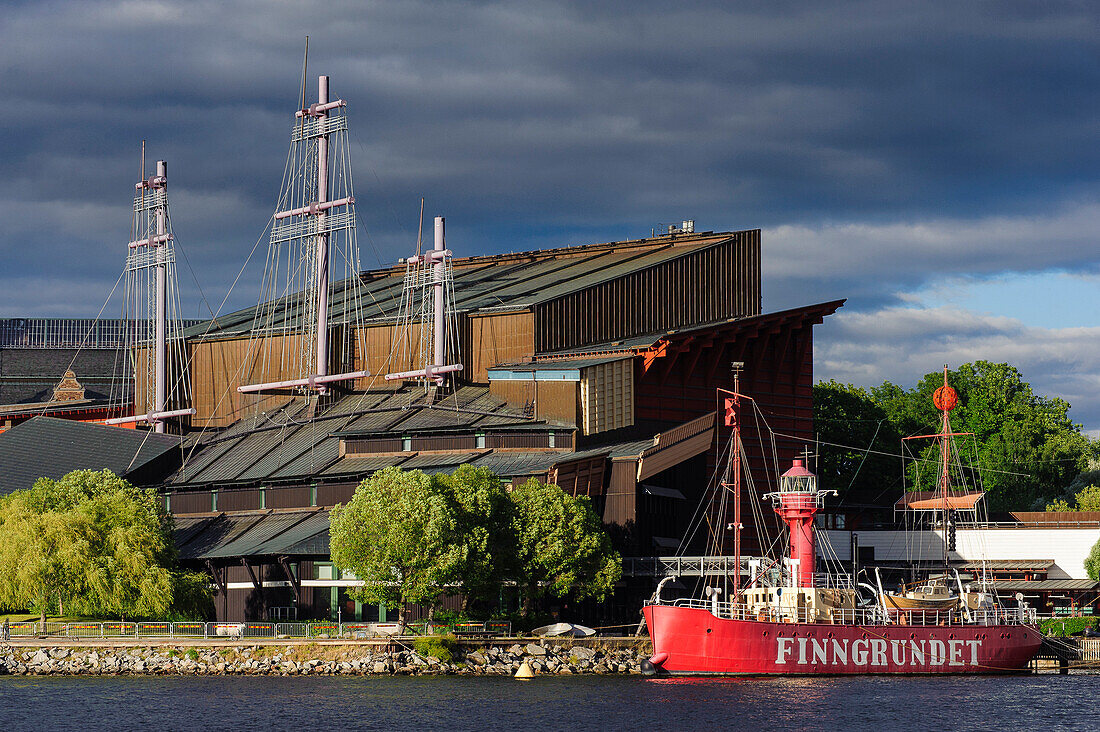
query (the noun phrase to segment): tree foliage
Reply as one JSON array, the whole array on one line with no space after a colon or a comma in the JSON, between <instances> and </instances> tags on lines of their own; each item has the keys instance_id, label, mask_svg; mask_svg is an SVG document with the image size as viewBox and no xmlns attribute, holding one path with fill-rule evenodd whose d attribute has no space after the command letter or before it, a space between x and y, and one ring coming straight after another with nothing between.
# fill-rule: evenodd
<instances>
[{"instance_id":1,"label":"tree foliage","mask_svg":"<svg viewBox=\"0 0 1100 732\"><path fill-rule=\"evenodd\" d=\"M979 465L990 511L1025 510L1055 499L1084 467L1096 449L1068 417L1069 404L1061 399L1036 395L1017 369L1007 364L978 361L948 372L948 380L959 396L959 406L950 413L953 432L974 434L974 438L959 438L955 444L964 462ZM926 374L912 390L888 382L867 391L833 382L815 387L815 398L822 397L822 406L815 405L815 418L819 412L823 418L816 426L824 441L857 446L871 442L866 433L868 424L882 414L891 426L889 438L938 432L940 414L932 402L932 393L944 383L942 370ZM850 470L853 454L837 458L834 479L843 480L844 470ZM923 456L928 458L933 448L929 443ZM857 420L844 425L845 417ZM897 452L896 443L886 452Z\"/></svg>"},{"instance_id":2,"label":"tree foliage","mask_svg":"<svg viewBox=\"0 0 1100 732\"><path fill-rule=\"evenodd\" d=\"M470 600L486 602L495 598L504 582L514 579L525 591L525 609L546 592L555 596L604 597L621 574L620 561L587 498L574 498L557 487L532 480L508 493L496 475L485 469L462 466L452 475L428 476L419 471L406 472L396 468L385 469L362 482L349 503L335 508L330 517L331 556L336 566L351 571L365 584L353 592L359 599L398 607L399 621L403 623L405 602L433 604L449 588L458 588Z\"/></svg>"},{"instance_id":3,"label":"tree foliage","mask_svg":"<svg viewBox=\"0 0 1100 732\"><path fill-rule=\"evenodd\" d=\"M515 507L514 527L517 555L516 578L526 589L525 599L528 610L531 602L545 592L560 597L572 593L579 598L594 597L602 600L611 590L621 574L621 559L614 549L587 497L572 497L557 486L530 479L512 491L510 496Z\"/></svg>"},{"instance_id":4,"label":"tree foliage","mask_svg":"<svg viewBox=\"0 0 1100 732\"><path fill-rule=\"evenodd\" d=\"M171 520L153 490L139 489L110 472L82 470L70 473L59 480L40 478L31 489L14 492L0 500L0 604L10 609L36 608L44 618L48 608L57 607L58 611L92 616L165 617L182 594L193 604L203 585L195 577L174 571L176 557Z\"/></svg>"},{"instance_id":5,"label":"tree foliage","mask_svg":"<svg viewBox=\"0 0 1100 732\"><path fill-rule=\"evenodd\" d=\"M1094 580L1100 580L1100 540L1098 540L1091 549L1089 554L1086 558L1084 564L1088 577Z\"/></svg>"},{"instance_id":6,"label":"tree foliage","mask_svg":"<svg viewBox=\"0 0 1100 732\"><path fill-rule=\"evenodd\" d=\"M1083 511L1095 512L1100 511L1100 486L1093 484L1083 488L1073 496L1073 504L1063 498L1058 498L1046 505L1046 511L1056 512Z\"/></svg>"},{"instance_id":7,"label":"tree foliage","mask_svg":"<svg viewBox=\"0 0 1100 732\"><path fill-rule=\"evenodd\" d=\"M440 474L432 478L449 500L457 522L457 541L460 551L455 563L453 580L461 587L468 611L476 603L488 604L497 598L503 581L512 574L515 563L515 549L511 527L514 511L508 494L498 477L486 468L462 465L452 475Z\"/></svg>"},{"instance_id":8,"label":"tree foliage","mask_svg":"<svg viewBox=\"0 0 1100 732\"><path fill-rule=\"evenodd\" d=\"M873 501L884 492L900 485L901 472L896 459L889 455L897 453L899 434L884 408L866 390L834 381L819 383L813 387L814 417L815 429L825 443L819 453L817 471L820 488L834 490L847 497L858 495Z\"/></svg>"},{"instance_id":9,"label":"tree foliage","mask_svg":"<svg viewBox=\"0 0 1100 732\"><path fill-rule=\"evenodd\" d=\"M461 563L464 548L458 530L458 517L448 497L423 471L403 471L397 468L388 468L372 475L358 486L350 503L336 506L330 514L330 537L331 557L336 566L353 572L365 584L351 593L359 599L398 607L400 624L405 622L404 607L407 602L432 604L445 590L446 584L455 574Z\"/></svg>"}]
</instances>

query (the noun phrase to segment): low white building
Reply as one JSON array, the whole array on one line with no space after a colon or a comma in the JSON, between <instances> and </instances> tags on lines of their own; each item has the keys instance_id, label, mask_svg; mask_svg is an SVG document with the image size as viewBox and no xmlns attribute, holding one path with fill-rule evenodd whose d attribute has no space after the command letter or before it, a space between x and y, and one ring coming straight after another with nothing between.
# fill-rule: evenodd
<instances>
[{"instance_id":1,"label":"low white building","mask_svg":"<svg viewBox=\"0 0 1100 732\"><path fill-rule=\"evenodd\" d=\"M1084 560L1100 538L1100 525L1084 527L1047 527L1025 524L993 524L980 528L961 528L956 531L955 550L947 554L952 564L985 561L998 563L1013 560L1053 560L1045 574L1047 579L1089 579L1084 567ZM854 530L819 530L818 554L823 559L850 562L853 533L860 549L860 563L933 563L942 558L944 542L942 531Z\"/></svg>"}]
</instances>

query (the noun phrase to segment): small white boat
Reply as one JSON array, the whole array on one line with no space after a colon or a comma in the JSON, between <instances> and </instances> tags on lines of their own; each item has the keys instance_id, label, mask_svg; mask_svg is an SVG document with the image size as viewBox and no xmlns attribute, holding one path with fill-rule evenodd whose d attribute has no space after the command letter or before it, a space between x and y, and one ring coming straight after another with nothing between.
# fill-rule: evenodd
<instances>
[{"instance_id":1,"label":"small white boat","mask_svg":"<svg viewBox=\"0 0 1100 732\"><path fill-rule=\"evenodd\" d=\"M536 628L532 632L533 635L540 636L559 636L582 637L589 637L595 635L595 630L586 626L568 623L557 623Z\"/></svg>"}]
</instances>

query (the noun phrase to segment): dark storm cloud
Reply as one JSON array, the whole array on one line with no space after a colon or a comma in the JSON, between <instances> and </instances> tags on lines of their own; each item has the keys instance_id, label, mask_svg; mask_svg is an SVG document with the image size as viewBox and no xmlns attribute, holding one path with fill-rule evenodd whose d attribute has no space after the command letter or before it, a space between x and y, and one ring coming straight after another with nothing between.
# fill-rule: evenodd
<instances>
[{"instance_id":1,"label":"dark storm cloud","mask_svg":"<svg viewBox=\"0 0 1100 732\"><path fill-rule=\"evenodd\" d=\"M693 217L703 229L765 228L765 307L773 309L831 297L852 297L847 311L890 306L906 291L947 274L1094 268L1100 121L1099 13L1093 3L916 3L882 0L859 3L44 2L8 6L0 29L0 237L0 315L95 314L121 267L140 140L148 139L148 159L168 158L175 231L215 308L265 226L278 190L301 72L302 37L311 35L309 95L317 73L331 73L333 92L349 99L365 266L394 261L413 244L420 195L428 199L426 214L447 214L449 238L459 253L483 253L646 236L657 224ZM234 291L231 307L253 303L261 273L250 270ZM180 268L186 313L196 313L198 296L188 270Z\"/></svg>"}]
</instances>

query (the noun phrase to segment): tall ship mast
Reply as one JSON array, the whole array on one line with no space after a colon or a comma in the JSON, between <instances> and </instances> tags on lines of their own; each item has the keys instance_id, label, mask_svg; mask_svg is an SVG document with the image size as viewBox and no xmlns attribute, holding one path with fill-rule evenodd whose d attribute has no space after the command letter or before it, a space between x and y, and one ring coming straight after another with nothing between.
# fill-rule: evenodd
<instances>
[{"instance_id":1,"label":"tall ship mast","mask_svg":"<svg viewBox=\"0 0 1100 732\"><path fill-rule=\"evenodd\" d=\"M127 325L122 350L123 373L122 401L133 403L136 414L104 420L107 425L150 425L155 432L166 432L169 421L195 415L196 409L179 406L190 402L175 264L174 234L172 230L167 191L167 161L157 161L155 175L145 178L144 142L142 148L142 180L136 183L131 230L124 276L123 322ZM132 393L128 381L133 374Z\"/></svg>"},{"instance_id":2,"label":"tall ship mast","mask_svg":"<svg viewBox=\"0 0 1100 732\"><path fill-rule=\"evenodd\" d=\"M756 557L737 557L731 573L708 572L702 592L666 600L661 594L670 577L663 579L643 611L655 653L643 667L647 673L661 675L993 674L1022 671L1040 648L1041 636L1035 623L1035 611L1021 601L1016 608L1001 605L993 593L972 592L957 579L954 591L940 592L949 585L942 577L911 592L885 593L876 572L877 588L853 574L817 572L817 537L814 518L834 491L819 490L816 477L799 458L794 460L774 490L762 495L786 528L787 553ZM721 513L713 525L733 527L737 551L740 547L741 486L743 452L740 448L741 406L755 402L736 388L731 392L723 391L727 426L731 428L728 475L738 476L733 498L736 519L729 525ZM945 456L937 464L940 482L936 492L927 498L937 511L946 534L952 510L980 501L951 490L949 460ZM944 456L954 454L948 414L958 401L949 384L945 383L934 398L942 414L940 431L934 435ZM702 566L725 566L724 562L702 560ZM727 476L721 486L733 485Z\"/></svg>"},{"instance_id":3,"label":"tall ship mast","mask_svg":"<svg viewBox=\"0 0 1100 732\"><path fill-rule=\"evenodd\" d=\"M362 309L353 179L351 169L345 99L330 99L328 76L319 76L317 102L299 107L291 133L291 145L277 209L273 215L266 267L249 348L251 372L243 376L250 382L236 388L242 394L300 395L313 400L327 393L335 386L369 376L366 370L333 371L331 365L353 362ZM342 268L341 289L336 291L331 272ZM340 335L335 343L330 339L335 331Z\"/></svg>"}]
</instances>

